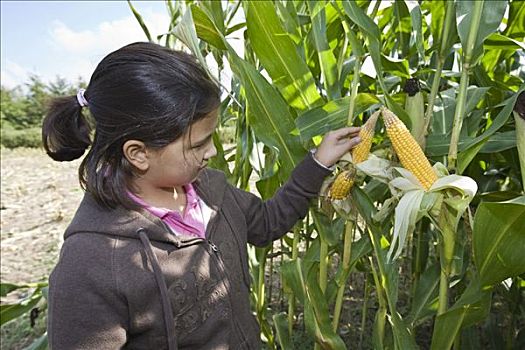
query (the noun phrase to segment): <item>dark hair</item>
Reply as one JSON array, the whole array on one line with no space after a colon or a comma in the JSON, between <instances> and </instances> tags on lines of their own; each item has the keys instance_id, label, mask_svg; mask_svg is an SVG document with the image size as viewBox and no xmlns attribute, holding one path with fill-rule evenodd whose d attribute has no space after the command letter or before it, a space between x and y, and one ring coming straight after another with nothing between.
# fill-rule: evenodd
<instances>
[{"instance_id":1,"label":"dark hair","mask_svg":"<svg viewBox=\"0 0 525 350\"><path fill-rule=\"evenodd\" d=\"M43 145L48 155L56 161L69 161L81 157L87 148L91 146L79 169L79 178L82 188L93 195L97 202L107 207L113 208L119 205L129 208L137 207L127 194L131 189L131 180L134 175L134 168L123 155L122 146L127 140L134 139L144 142L147 147L162 148L183 135L193 123L207 116L220 106L220 92L218 87L199 64L194 56L151 43L141 42L125 46L107 55L97 66L84 93L92 119L88 120L75 96L57 98L51 102L42 127ZM90 124L94 124L95 129L92 142Z\"/></svg>"}]
</instances>

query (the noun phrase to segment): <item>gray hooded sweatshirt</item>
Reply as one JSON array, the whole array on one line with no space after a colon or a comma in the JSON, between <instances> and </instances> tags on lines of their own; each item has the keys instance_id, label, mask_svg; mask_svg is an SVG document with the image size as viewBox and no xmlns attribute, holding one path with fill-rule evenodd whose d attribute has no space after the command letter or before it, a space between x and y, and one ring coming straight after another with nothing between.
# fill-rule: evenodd
<instances>
[{"instance_id":1,"label":"gray hooded sweatshirt","mask_svg":"<svg viewBox=\"0 0 525 350\"><path fill-rule=\"evenodd\" d=\"M205 170L194 183L197 193L213 211L206 230L206 239L173 235L161 220L145 210L131 211L121 207L111 210L101 206L87 193L65 234L59 260L50 277L48 326L49 346L54 350L93 349L259 349L261 345L259 327L251 311L249 296L250 278L248 266L247 243L263 247L286 233L298 220L306 215L310 199L317 196L324 178L330 171L317 164L309 154L294 170L288 182L266 203L253 194L240 190L228 184L223 173L209 169Z\"/></svg>"}]
</instances>

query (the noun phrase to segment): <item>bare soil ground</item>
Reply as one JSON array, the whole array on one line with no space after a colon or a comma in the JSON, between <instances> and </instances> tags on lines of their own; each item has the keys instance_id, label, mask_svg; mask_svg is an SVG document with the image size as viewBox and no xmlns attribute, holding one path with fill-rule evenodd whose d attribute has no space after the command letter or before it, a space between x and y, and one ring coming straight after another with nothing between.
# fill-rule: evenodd
<instances>
[{"instance_id":1,"label":"bare soil ground","mask_svg":"<svg viewBox=\"0 0 525 350\"><path fill-rule=\"evenodd\" d=\"M1 202L0 206L1 224L0 228L1 248L1 278L2 282L19 283L35 282L45 280L57 260L63 233L73 215L82 197L82 191L78 183L77 171L80 161L66 162L55 162L40 149L17 149L13 150L1 149Z\"/></svg>"}]
</instances>

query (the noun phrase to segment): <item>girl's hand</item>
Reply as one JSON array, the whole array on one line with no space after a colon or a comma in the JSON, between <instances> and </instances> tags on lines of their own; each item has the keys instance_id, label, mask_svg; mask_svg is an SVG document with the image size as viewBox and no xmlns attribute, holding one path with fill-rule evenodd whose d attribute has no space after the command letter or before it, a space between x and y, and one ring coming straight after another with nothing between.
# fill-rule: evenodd
<instances>
[{"instance_id":1,"label":"girl's hand","mask_svg":"<svg viewBox=\"0 0 525 350\"><path fill-rule=\"evenodd\" d=\"M359 127L346 127L337 130L331 131L326 134L314 155L316 160L327 167L330 167L336 163L340 158L361 141L358 135L361 128Z\"/></svg>"}]
</instances>

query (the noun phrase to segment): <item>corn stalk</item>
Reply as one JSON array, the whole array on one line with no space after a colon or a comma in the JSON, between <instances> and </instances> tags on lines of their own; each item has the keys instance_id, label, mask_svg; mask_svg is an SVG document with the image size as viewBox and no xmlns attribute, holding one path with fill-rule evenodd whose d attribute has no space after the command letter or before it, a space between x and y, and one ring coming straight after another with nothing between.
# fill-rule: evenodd
<instances>
[{"instance_id":1,"label":"corn stalk","mask_svg":"<svg viewBox=\"0 0 525 350\"><path fill-rule=\"evenodd\" d=\"M458 149L458 143L460 134L465 116L465 112L467 99L467 88L469 84L469 74L475 63L473 60L473 56L484 4L484 0L480 0L474 2L468 37L466 42L466 46L463 48L461 76L459 90L456 107L448 156L448 168L452 170L456 170L456 164Z\"/></svg>"},{"instance_id":2,"label":"corn stalk","mask_svg":"<svg viewBox=\"0 0 525 350\"><path fill-rule=\"evenodd\" d=\"M428 103L425 115L425 124L424 128L425 132L425 138L428 134L429 130L429 126L431 122L434 108L435 100L439 91L441 76L446 55L450 46L449 43L455 17L455 10L454 1L447 1L446 12L443 27L443 34L440 40L440 48L436 56L436 65L430 93L428 99Z\"/></svg>"},{"instance_id":3,"label":"corn stalk","mask_svg":"<svg viewBox=\"0 0 525 350\"><path fill-rule=\"evenodd\" d=\"M345 226L344 236L342 264L343 274L344 278L340 282L337 293L332 322L332 326L335 332L337 330L339 323L342 307L345 289L346 289L346 284L351 268L350 261L352 249L353 236L355 221L355 219L347 219Z\"/></svg>"},{"instance_id":4,"label":"corn stalk","mask_svg":"<svg viewBox=\"0 0 525 350\"><path fill-rule=\"evenodd\" d=\"M290 337L292 334L294 321L295 309L295 298L293 293L288 294L288 330ZM291 259L295 261L298 257L298 247L300 236L300 225L295 225L293 232L292 253Z\"/></svg>"}]
</instances>

